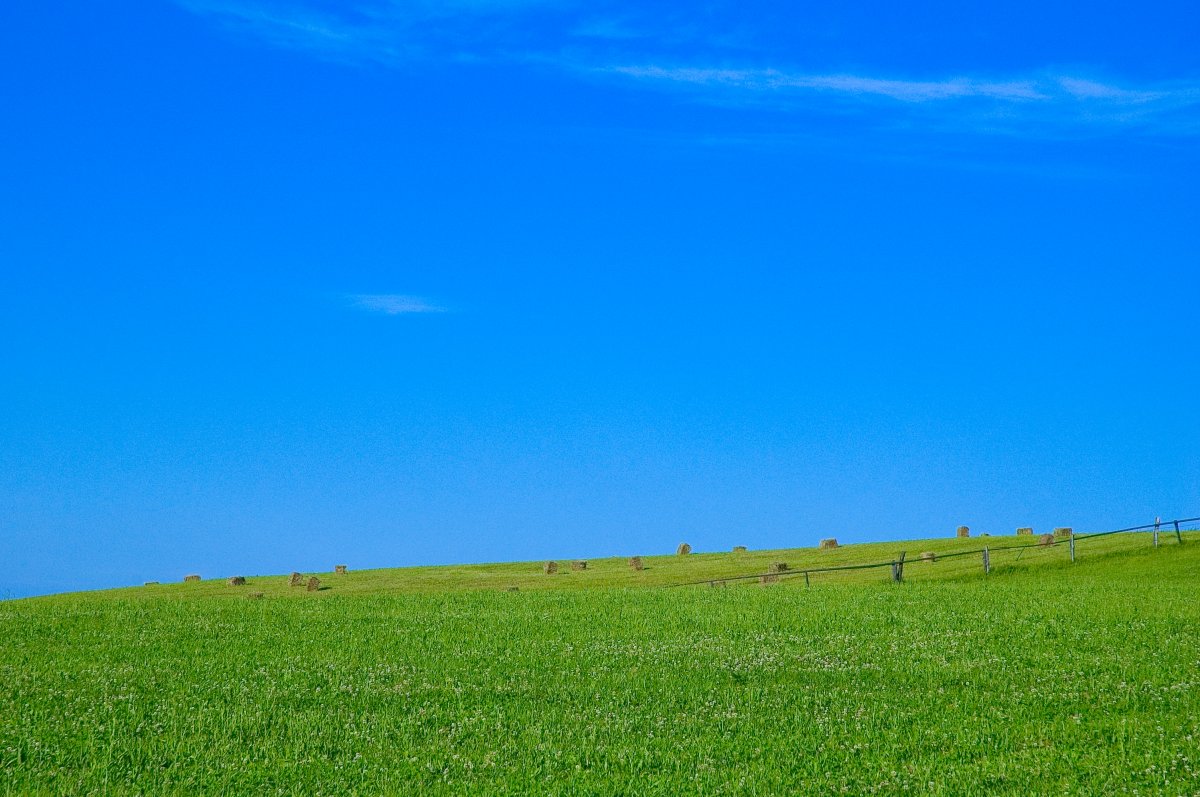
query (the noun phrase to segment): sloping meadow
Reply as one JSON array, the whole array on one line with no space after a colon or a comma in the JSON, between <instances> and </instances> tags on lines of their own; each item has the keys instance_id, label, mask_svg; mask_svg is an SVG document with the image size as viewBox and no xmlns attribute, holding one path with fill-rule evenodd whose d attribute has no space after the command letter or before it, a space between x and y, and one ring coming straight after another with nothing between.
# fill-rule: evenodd
<instances>
[{"instance_id":1,"label":"sloping meadow","mask_svg":"<svg viewBox=\"0 0 1200 797\"><path fill-rule=\"evenodd\" d=\"M318 600L73 596L0 603L0 793L602 794L964 793L1200 793L1200 546L1192 544L1051 567L930 582L759 586L326 596Z\"/></svg>"}]
</instances>

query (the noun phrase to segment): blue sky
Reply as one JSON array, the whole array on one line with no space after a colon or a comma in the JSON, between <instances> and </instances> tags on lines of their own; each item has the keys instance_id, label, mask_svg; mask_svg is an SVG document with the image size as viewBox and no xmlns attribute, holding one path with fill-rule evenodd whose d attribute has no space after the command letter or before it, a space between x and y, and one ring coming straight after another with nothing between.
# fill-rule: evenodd
<instances>
[{"instance_id":1,"label":"blue sky","mask_svg":"<svg viewBox=\"0 0 1200 797\"><path fill-rule=\"evenodd\" d=\"M997 534L1025 525L1099 529L1200 512L1196 297L1200 291L1200 61L1195 7L1179 4L759 3L655 4L464 0L438 3L191 0L111 4L14 2L0 11L0 594L12 596L209 576L435 563L659 553L686 539L698 550L809 545L830 534L846 542L948 534L960 523Z\"/></svg>"}]
</instances>

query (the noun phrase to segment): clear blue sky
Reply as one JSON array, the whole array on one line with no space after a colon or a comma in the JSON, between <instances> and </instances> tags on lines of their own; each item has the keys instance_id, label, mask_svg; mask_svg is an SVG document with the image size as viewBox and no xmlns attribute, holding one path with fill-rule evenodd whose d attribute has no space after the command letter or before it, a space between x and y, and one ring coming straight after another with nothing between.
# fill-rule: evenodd
<instances>
[{"instance_id":1,"label":"clear blue sky","mask_svg":"<svg viewBox=\"0 0 1200 797\"><path fill-rule=\"evenodd\" d=\"M1200 293L1200 17L1193 3L925 2L640 4L631 2L206 0L52 3L12 0L0 6L0 594L11 596L207 576L455 562L660 553L685 540L701 551L950 534L957 524L1007 534L1019 525L1104 528L1200 511L1200 349L1195 302Z\"/></svg>"}]
</instances>

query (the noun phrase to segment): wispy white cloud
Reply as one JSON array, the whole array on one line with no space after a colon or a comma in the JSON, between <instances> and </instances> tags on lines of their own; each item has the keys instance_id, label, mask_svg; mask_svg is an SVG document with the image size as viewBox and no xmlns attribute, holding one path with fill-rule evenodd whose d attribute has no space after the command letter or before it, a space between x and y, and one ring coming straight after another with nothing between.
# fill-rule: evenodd
<instances>
[{"instance_id":1,"label":"wispy white cloud","mask_svg":"<svg viewBox=\"0 0 1200 797\"><path fill-rule=\"evenodd\" d=\"M1065 92L1079 99L1113 101L1123 103L1141 104L1165 99L1171 97L1171 92L1167 91L1143 90L1131 90L1090 80L1071 77L1060 77L1057 82Z\"/></svg>"},{"instance_id":2,"label":"wispy white cloud","mask_svg":"<svg viewBox=\"0 0 1200 797\"><path fill-rule=\"evenodd\" d=\"M399 294L355 294L348 297L352 305L365 310L392 315L441 313L446 312L445 308L434 304L421 297Z\"/></svg>"},{"instance_id":3,"label":"wispy white cloud","mask_svg":"<svg viewBox=\"0 0 1200 797\"><path fill-rule=\"evenodd\" d=\"M320 11L302 0L174 0L178 5L196 14L211 18L224 26L279 47L307 52L331 60L378 64L390 67L402 67L433 60L476 61L510 51L521 38L518 20L538 12L552 13L567 0L367 0L361 3L326 6Z\"/></svg>"},{"instance_id":4,"label":"wispy white cloud","mask_svg":"<svg viewBox=\"0 0 1200 797\"><path fill-rule=\"evenodd\" d=\"M176 0L180 6L196 14L212 18L227 28L253 37L274 46L306 52L321 57L347 61L398 64L410 52L403 46L404 38L390 35L386 28L370 17L356 19L324 13L296 4L269 4L236 0Z\"/></svg>"},{"instance_id":5,"label":"wispy white cloud","mask_svg":"<svg viewBox=\"0 0 1200 797\"><path fill-rule=\"evenodd\" d=\"M1170 85L1130 87L1075 76L1051 75L1002 80L960 76L938 80L905 79L854 74L819 74L770 69L699 68L692 66L662 66L653 64L598 67L596 72L667 90L687 91L696 99L727 105L772 104L818 111L822 100L837 102L841 106L895 115L908 107L944 122L953 121L959 129L1032 135L1059 135L1070 129L1134 128L1153 132L1188 135L1199 133L1200 84L1178 82Z\"/></svg>"},{"instance_id":6,"label":"wispy white cloud","mask_svg":"<svg viewBox=\"0 0 1200 797\"><path fill-rule=\"evenodd\" d=\"M854 95L877 96L907 102L917 102L976 97L1014 101L1043 100L1048 98L1031 80L983 81L966 77L935 81L890 79L850 74L811 74L791 73L774 69L725 69L682 67L671 68L651 65L605 67L600 70L633 78L671 83L730 87L756 92L805 89Z\"/></svg>"},{"instance_id":7,"label":"wispy white cloud","mask_svg":"<svg viewBox=\"0 0 1200 797\"><path fill-rule=\"evenodd\" d=\"M668 60L669 41L632 7L617 12L601 3L583 3L578 0L364 0L354 5L323 4L320 11L308 0L176 0L181 6L271 44L338 61L411 69L432 63L516 63L609 82L617 88L674 91L692 101L730 107L757 105L810 114L859 113L867 123L1035 137L1066 137L1124 130L1173 136L1200 135L1200 83L1181 81L1140 86L1076 74L1047 73L994 78L968 73L943 77L809 71L786 67L730 67Z\"/></svg>"}]
</instances>

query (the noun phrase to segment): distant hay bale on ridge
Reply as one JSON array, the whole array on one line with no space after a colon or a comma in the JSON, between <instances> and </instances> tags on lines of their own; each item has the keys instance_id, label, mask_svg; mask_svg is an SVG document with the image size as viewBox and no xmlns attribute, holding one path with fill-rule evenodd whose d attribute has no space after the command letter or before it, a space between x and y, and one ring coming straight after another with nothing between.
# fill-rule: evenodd
<instances>
[{"instance_id":1,"label":"distant hay bale on ridge","mask_svg":"<svg viewBox=\"0 0 1200 797\"><path fill-rule=\"evenodd\" d=\"M242 586L247 583L245 578L241 576L235 576L229 578L226 583L230 586Z\"/></svg>"},{"instance_id":2,"label":"distant hay bale on ridge","mask_svg":"<svg viewBox=\"0 0 1200 797\"><path fill-rule=\"evenodd\" d=\"M553 561L546 561L543 566L543 572L548 575L554 574L558 572L558 566L557 562Z\"/></svg>"},{"instance_id":3,"label":"distant hay bale on ridge","mask_svg":"<svg viewBox=\"0 0 1200 797\"><path fill-rule=\"evenodd\" d=\"M1020 527L1016 529L1016 533L1018 536L1031 535L1033 534L1033 527Z\"/></svg>"},{"instance_id":4,"label":"distant hay bale on ridge","mask_svg":"<svg viewBox=\"0 0 1200 797\"><path fill-rule=\"evenodd\" d=\"M820 540L819 547L821 549L831 549L838 548L839 544L836 538L826 538Z\"/></svg>"},{"instance_id":5,"label":"distant hay bale on ridge","mask_svg":"<svg viewBox=\"0 0 1200 797\"><path fill-rule=\"evenodd\" d=\"M308 579L306 587L306 591L311 592L319 590L320 580L315 576L313 576Z\"/></svg>"},{"instance_id":6,"label":"distant hay bale on ridge","mask_svg":"<svg viewBox=\"0 0 1200 797\"><path fill-rule=\"evenodd\" d=\"M969 527L965 526L958 526L956 533L957 538L970 538L970 532Z\"/></svg>"},{"instance_id":7,"label":"distant hay bale on ridge","mask_svg":"<svg viewBox=\"0 0 1200 797\"><path fill-rule=\"evenodd\" d=\"M639 571L643 570L643 564L641 556L635 556L628 559L628 564L631 569L635 571Z\"/></svg>"},{"instance_id":8,"label":"distant hay bale on ridge","mask_svg":"<svg viewBox=\"0 0 1200 797\"><path fill-rule=\"evenodd\" d=\"M304 578L300 572L293 572L289 579L289 586L293 587L302 586L304 583Z\"/></svg>"},{"instance_id":9,"label":"distant hay bale on ridge","mask_svg":"<svg viewBox=\"0 0 1200 797\"><path fill-rule=\"evenodd\" d=\"M920 559L924 561L935 562L937 558L936 553L931 551L925 551L920 554Z\"/></svg>"},{"instance_id":10,"label":"distant hay bale on ridge","mask_svg":"<svg viewBox=\"0 0 1200 797\"><path fill-rule=\"evenodd\" d=\"M743 545L737 545L732 548L732 553L743 553L747 551L747 547Z\"/></svg>"},{"instance_id":11,"label":"distant hay bale on ridge","mask_svg":"<svg viewBox=\"0 0 1200 797\"><path fill-rule=\"evenodd\" d=\"M335 565L334 570L335 574L344 575L348 573L347 565L343 564Z\"/></svg>"},{"instance_id":12,"label":"distant hay bale on ridge","mask_svg":"<svg viewBox=\"0 0 1200 797\"><path fill-rule=\"evenodd\" d=\"M189 574L184 577L184 583L199 582L201 579L200 575L196 574Z\"/></svg>"},{"instance_id":13,"label":"distant hay bale on ridge","mask_svg":"<svg viewBox=\"0 0 1200 797\"><path fill-rule=\"evenodd\" d=\"M790 569L786 562L773 562L768 567L768 573L779 573L786 572Z\"/></svg>"},{"instance_id":14,"label":"distant hay bale on ridge","mask_svg":"<svg viewBox=\"0 0 1200 797\"><path fill-rule=\"evenodd\" d=\"M679 544L676 551L677 555L688 555L692 552L692 548L689 543L684 542Z\"/></svg>"},{"instance_id":15,"label":"distant hay bale on ridge","mask_svg":"<svg viewBox=\"0 0 1200 797\"><path fill-rule=\"evenodd\" d=\"M1072 527L1056 527L1053 531L1054 537L1061 539L1070 537L1072 535L1073 531Z\"/></svg>"},{"instance_id":16,"label":"distant hay bale on ridge","mask_svg":"<svg viewBox=\"0 0 1200 797\"><path fill-rule=\"evenodd\" d=\"M1044 534L1039 536L1039 544L1042 546L1049 546L1053 545L1054 541L1054 534Z\"/></svg>"},{"instance_id":17,"label":"distant hay bale on ridge","mask_svg":"<svg viewBox=\"0 0 1200 797\"><path fill-rule=\"evenodd\" d=\"M586 570L588 566L588 562L585 560L577 560L571 562L571 569L574 571L581 571Z\"/></svg>"}]
</instances>

